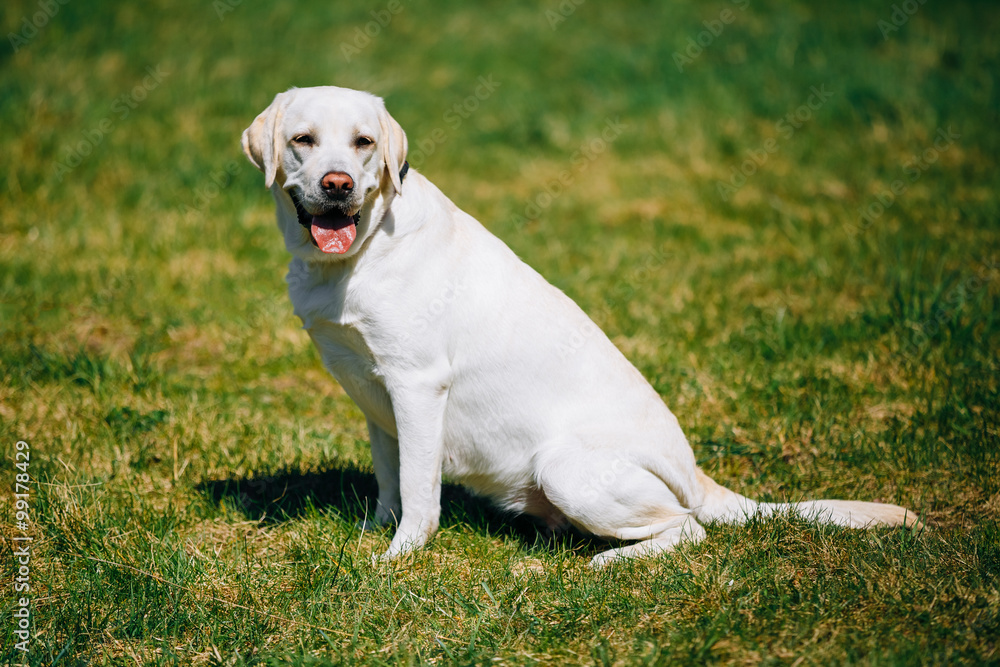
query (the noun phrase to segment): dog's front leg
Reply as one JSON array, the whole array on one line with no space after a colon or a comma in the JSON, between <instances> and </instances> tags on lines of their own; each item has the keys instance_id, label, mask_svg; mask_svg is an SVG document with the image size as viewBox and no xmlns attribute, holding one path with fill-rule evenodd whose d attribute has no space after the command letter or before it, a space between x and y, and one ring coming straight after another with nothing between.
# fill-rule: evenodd
<instances>
[{"instance_id":1,"label":"dog's front leg","mask_svg":"<svg viewBox=\"0 0 1000 667\"><path fill-rule=\"evenodd\" d=\"M382 559L387 560L423 546L436 531L439 523L443 442L442 437L444 412L448 393L444 382L424 376L398 379L387 386L391 395L398 433L399 485L402 513L397 531Z\"/></svg>"},{"instance_id":2,"label":"dog's front leg","mask_svg":"<svg viewBox=\"0 0 1000 667\"><path fill-rule=\"evenodd\" d=\"M361 525L362 530L372 530L380 527L397 524L401 516L399 448L397 439L390 435L369 418L367 422L370 439L371 452L378 486L378 499L374 520L367 517Z\"/></svg>"}]
</instances>

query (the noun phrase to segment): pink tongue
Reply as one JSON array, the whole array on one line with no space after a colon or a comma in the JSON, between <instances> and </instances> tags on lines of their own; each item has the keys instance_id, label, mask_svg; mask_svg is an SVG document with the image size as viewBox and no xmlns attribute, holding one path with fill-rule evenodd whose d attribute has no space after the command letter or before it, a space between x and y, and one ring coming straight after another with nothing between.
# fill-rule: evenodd
<instances>
[{"instance_id":1,"label":"pink tongue","mask_svg":"<svg viewBox=\"0 0 1000 667\"><path fill-rule=\"evenodd\" d=\"M340 254L347 252L356 237L356 227L352 218L345 216L314 216L311 227L311 234L317 245L322 252Z\"/></svg>"}]
</instances>

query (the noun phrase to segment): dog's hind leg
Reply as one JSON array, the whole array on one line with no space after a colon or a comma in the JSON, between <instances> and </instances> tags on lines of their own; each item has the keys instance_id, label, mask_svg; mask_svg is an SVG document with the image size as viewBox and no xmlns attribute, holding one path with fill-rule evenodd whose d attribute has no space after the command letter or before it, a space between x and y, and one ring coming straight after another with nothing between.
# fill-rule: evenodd
<instances>
[{"instance_id":1,"label":"dog's hind leg","mask_svg":"<svg viewBox=\"0 0 1000 667\"><path fill-rule=\"evenodd\" d=\"M608 550L595 555L590 562L590 567L596 568L604 566L617 560L628 558L653 556L659 553L673 550L678 545L684 542L696 543L702 540L706 535L705 530L690 514L678 516L671 521L656 525L661 531L649 538L623 547Z\"/></svg>"},{"instance_id":2,"label":"dog's hind leg","mask_svg":"<svg viewBox=\"0 0 1000 667\"><path fill-rule=\"evenodd\" d=\"M538 483L547 498L578 528L602 537L641 541L598 554L591 562L591 567L599 567L618 559L649 556L672 549L682 542L697 542L705 537L705 531L688 509L684 507L662 479L623 456L618 456L613 452L587 450L584 456L581 452L582 445L545 449L550 453L539 463L536 473Z\"/></svg>"}]
</instances>

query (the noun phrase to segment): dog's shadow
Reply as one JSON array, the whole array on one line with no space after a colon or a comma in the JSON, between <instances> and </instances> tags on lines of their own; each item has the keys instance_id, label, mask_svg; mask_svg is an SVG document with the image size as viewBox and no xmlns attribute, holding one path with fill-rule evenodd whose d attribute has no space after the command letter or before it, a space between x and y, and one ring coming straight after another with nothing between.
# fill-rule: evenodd
<instances>
[{"instance_id":1,"label":"dog's shadow","mask_svg":"<svg viewBox=\"0 0 1000 667\"><path fill-rule=\"evenodd\" d=\"M195 488L215 504L223 503L253 519L272 525L300 518L313 510L323 511L332 510L346 521L359 524L367 517L373 516L377 495L377 484L373 473L349 462L315 471L305 471L288 468L269 475L202 481ZM456 484L444 483L442 487L442 510L440 524L442 529L464 524L478 534L514 539L524 550L554 549L557 544L588 557L615 543L572 529L553 536L531 517L504 512L489 501L471 494Z\"/></svg>"}]
</instances>

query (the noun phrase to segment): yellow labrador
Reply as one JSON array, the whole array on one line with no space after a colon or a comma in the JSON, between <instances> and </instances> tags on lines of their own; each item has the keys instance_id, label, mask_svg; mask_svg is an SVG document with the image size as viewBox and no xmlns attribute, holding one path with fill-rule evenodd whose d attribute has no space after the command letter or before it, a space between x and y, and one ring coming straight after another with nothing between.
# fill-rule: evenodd
<instances>
[{"instance_id":1,"label":"yellow labrador","mask_svg":"<svg viewBox=\"0 0 1000 667\"><path fill-rule=\"evenodd\" d=\"M291 300L329 370L366 415L379 491L375 524L398 524L385 559L422 547L438 528L442 473L511 511L532 514L555 528L569 523L591 534L635 542L597 555L592 565L669 550L682 541L698 541L706 534L699 522L741 522L752 516L787 510L811 519L850 527L913 524L916 516L895 505L825 499L791 504L759 503L718 485L697 467L693 453L676 419L652 387L576 304L515 256L511 250L406 163L407 137L377 96L339 87L315 87L281 92L242 134L245 155L261 171L277 205L277 221L292 259L287 278ZM568 339L581 344L564 353Z\"/></svg>"}]
</instances>

